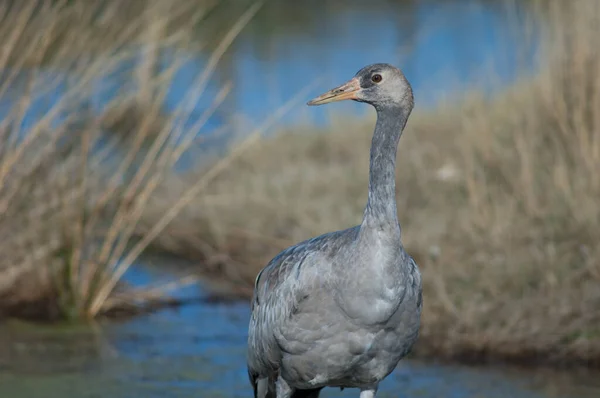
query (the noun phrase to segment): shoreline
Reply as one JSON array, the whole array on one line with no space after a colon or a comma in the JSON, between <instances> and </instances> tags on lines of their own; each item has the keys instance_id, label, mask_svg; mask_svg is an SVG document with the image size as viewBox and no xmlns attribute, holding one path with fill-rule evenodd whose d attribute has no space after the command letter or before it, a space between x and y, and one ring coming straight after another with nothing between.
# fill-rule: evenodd
<instances>
[{"instance_id":1,"label":"shoreline","mask_svg":"<svg viewBox=\"0 0 600 398\"><path fill-rule=\"evenodd\" d=\"M448 338L444 335L432 336L422 327L420 337L412 351L404 359L424 361L445 364L458 364L468 366L507 366L528 369L568 370L570 372L579 370L600 371L600 345L585 351L587 356L567 350L553 349L539 349L529 344L513 344L506 342L496 344L490 343L478 346L469 340L447 344ZM228 305L236 305L249 302L247 295L222 295L210 294L205 296L181 299L168 297L138 306L128 304L116 307L101 315L98 319L112 323L122 323L165 311L176 311L187 306L223 304ZM55 325L68 325L69 321L62 320L57 316L48 318L49 312L45 309L36 313L25 308L25 312L19 312L14 309L7 315L4 307L0 312L0 328L4 322L16 320L30 324ZM40 303L29 303L34 307Z\"/></svg>"}]
</instances>

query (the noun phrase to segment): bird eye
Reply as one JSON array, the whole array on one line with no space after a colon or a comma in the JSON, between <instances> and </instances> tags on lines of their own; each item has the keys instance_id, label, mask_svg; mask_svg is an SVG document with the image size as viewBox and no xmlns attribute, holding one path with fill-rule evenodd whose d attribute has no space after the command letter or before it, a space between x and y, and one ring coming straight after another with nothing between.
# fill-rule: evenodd
<instances>
[{"instance_id":1,"label":"bird eye","mask_svg":"<svg viewBox=\"0 0 600 398\"><path fill-rule=\"evenodd\" d=\"M371 79L374 83L378 83L382 81L382 76L379 74L374 74Z\"/></svg>"}]
</instances>

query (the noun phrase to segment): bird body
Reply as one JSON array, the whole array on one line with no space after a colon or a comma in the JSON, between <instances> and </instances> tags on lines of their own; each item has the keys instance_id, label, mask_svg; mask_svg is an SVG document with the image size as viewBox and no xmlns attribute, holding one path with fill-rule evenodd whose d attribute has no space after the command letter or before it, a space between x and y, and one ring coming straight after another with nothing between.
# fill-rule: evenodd
<instances>
[{"instance_id":1,"label":"bird body","mask_svg":"<svg viewBox=\"0 0 600 398\"><path fill-rule=\"evenodd\" d=\"M402 246L395 199L395 164L398 141L413 106L412 90L401 72L388 64L375 64L362 69L350 82L319 97L308 104L317 104L346 99L372 103L377 110L378 118L371 146L369 196L361 224L351 228L322 235L291 246L275 256L256 278L248 340L248 371L256 398L316 398L323 387L361 388L361 398L375 397L379 382L392 372L401 358L409 352L418 336L422 303L422 282L418 267Z\"/></svg>"}]
</instances>

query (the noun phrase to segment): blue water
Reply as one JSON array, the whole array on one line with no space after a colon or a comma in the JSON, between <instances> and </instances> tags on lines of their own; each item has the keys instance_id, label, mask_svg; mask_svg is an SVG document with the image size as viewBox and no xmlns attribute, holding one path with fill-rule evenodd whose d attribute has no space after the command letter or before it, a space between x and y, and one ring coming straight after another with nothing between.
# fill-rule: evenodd
<instances>
[{"instance_id":1,"label":"blue water","mask_svg":"<svg viewBox=\"0 0 600 398\"><path fill-rule=\"evenodd\" d=\"M288 28L291 16L297 9L276 1L267 2L254 20L244 29L198 100L183 103L190 113L184 125L189 128L198 120L224 82L232 81L233 90L224 104L209 121L200 133L207 133L233 120L243 120L242 128L249 131L310 83L315 87L285 115L278 125L304 123L324 124L332 113L350 112L357 114L368 112L368 108L349 102L308 109L304 104L308 99L350 78L367 63L389 62L402 68L414 87L417 109L425 109L469 88L492 91L512 82L518 73L533 69L535 38L523 34L524 27L518 22L517 13L501 1L464 0L460 1L423 0L419 1L377 1L372 3L328 1L310 3L315 11L305 12L306 25L295 29ZM79 100L83 109L98 113L117 95L135 91L136 85L133 73L137 60L135 56L124 61L110 73L95 80L89 97ZM194 80L203 69L208 57L205 53L177 53L173 50L162 54L160 63L164 69L182 56L186 61L176 73L164 102L164 110L168 114L182 104ZM42 72L34 92L43 93L27 110L22 127L26 131L48 112L73 84L67 71L50 69ZM0 98L0 119L6 116L19 94L25 90L24 76L4 98ZM222 25L231 26L244 8L236 12L222 12ZM263 13L269 16L269 28L264 28ZM56 122L63 121L66 115L58 115ZM264 34L263 29L269 29L273 34ZM526 6L515 6L518 11Z\"/></svg>"},{"instance_id":2,"label":"blue water","mask_svg":"<svg viewBox=\"0 0 600 398\"><path fill-rule=\"evenodd\" d=\"M252 397L245 366L246 333L249 317L248 303L210 304L200 301L174 310L167 310L121 322L104 323L93 327L35 326L11 323L0 328L0 397L27 398L81 398L104 397L126 398L139 397L158 398L193 397ZM445 365L406 360L381 384L378 397L461 398L590 398L599 396L600 386L597 375L578 376L555 372ZM166 264L156 268L137 267L129 275L129 282L143 283L177 276L165 272ZM325 389L322 397L357 397L357 390ZM201 287L193 286L184 290L186 295L202 295Z\"/></svg>"},{"instance_id":3,"label":"blue water","mask_svg":"<svg viewBox=\"0 0 600 398\"><path fill-rule=\"evenodd\" d=\"M235 80L238 84L236 92L236 107L257 120L264 118L269 112L307 84L318 79L322 82L312 91L315 95L350 78L361 68L370 63L387 62L401 67L414 88L417 107L421 109L435 105L447 96L475 87L490 90L511 82L518 72L532 68L533 58L526 57L522 62L519 56L521 50L533 55L534 46L530 46L519 33L519 24L515 22L516 15L496 2L466 1L418 1L411 7L401 7L390 5L330 10L325 8L317 26L309 30L301 37L269 37L267 45L272 55L267 59L256 58L252 38L244 39L236 49ZM326 114L333 111L354 112L364 111L365 107L350 103L339 103L329 107L309 110L301 104L288 115L285 122L325 122Z\"/></svg>"}]
</instances>

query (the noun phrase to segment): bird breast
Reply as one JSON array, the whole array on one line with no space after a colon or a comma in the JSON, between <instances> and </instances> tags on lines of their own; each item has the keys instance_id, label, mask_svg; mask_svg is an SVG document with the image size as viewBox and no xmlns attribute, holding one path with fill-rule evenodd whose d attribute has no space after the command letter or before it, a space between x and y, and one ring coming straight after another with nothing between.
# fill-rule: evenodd
<instances>
[{"instance_id":1,"label":"bird breast","mask_svg":"<svg viewBox=\"0 0 600 398\"><path fill-rule=\"evenodd\" d=\"M347 268L340 280L336 301L348 317L366 325L380 325L389 321L397 311L405 296L407 285L406 281L407 277L403 271L399 256L388 250L380 250L372 253L367 261L353 263L356 265Z\"/></svg>"},{"instance_id":2,"label":"bird breast","mask_svg":"<svg viewBox=\"0 0 600 398\"><path fill-rule=\"evenodd\" d=\"M403 291L392 290L384 287L380 290L363 288L353 295L346 294L344 298L338 303L348 317L366 326L373 325L379 325L387 323L397 311L399 306L403 299Z\"/></svg>"}]
</instances>

